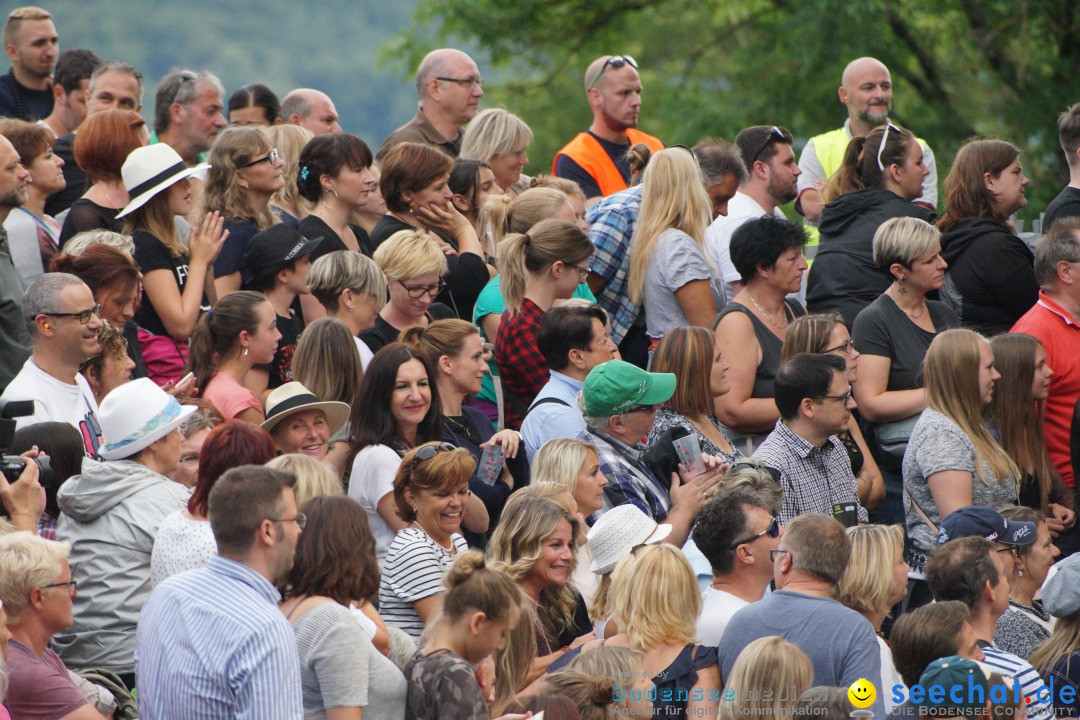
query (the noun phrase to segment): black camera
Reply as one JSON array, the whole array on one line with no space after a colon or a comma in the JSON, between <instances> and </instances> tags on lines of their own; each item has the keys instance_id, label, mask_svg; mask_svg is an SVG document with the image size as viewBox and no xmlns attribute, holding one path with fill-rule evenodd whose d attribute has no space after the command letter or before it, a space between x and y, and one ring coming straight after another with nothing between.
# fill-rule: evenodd
<instances>
[{"instance_id":1,"label":"black camera","mask_svg":"<svg viewBox=\"0 0 1080 720\"><path fill-rule=\"evenodd\" d=\"M9 483L15 483L24 471L26 466L23 460L19 455L6 455L14 441L17 423L15 418L33 415L34 411L34 400L0 400L0 470ZM42 456L33 460L39 467L39 483L43 486L50 486L56 477L47 456Z\"/></svg>"}]
</instances>

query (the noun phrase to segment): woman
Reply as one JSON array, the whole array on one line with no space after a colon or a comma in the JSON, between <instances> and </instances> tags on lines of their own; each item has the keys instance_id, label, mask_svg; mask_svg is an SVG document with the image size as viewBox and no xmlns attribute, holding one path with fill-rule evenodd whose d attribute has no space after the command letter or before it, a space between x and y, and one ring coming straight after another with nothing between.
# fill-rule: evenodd
<instances>
[{"instance_id":1,"label":"woman","mask_svg":"<svg viewBox=\"0 0 1080 720\"><path fill-rule=\"evenodd\" d=\"M761 637L746 646L734 663L730 676L725 679L725 699L729 694L733 697L720 705L719 717L728 720L750 716L790 717L797 716L797 701L803 691L810 689L813 684L814 668L806 654L797 646L778 636ZM883 687L892 688L888 685L883 680Z\"/></svg>"},{"instance_id":2,"label":"woman","mask_svg":"<svg viewBox=\"0 0 1080 720\"><path fill-rule=\"evenodd\" d=\"M653 359L652 372L676 374L677 380L675 394L658 410L649 438L650 443L656 443L660 437L674 428L679 428L698 439L701 452L720 457L725 462L735 463L743 455L729 443L714 415L715 400L731 389L725 376L728 368L719 350L715 349L715 338L711 330L699 327L676 327L667 332L657 347Z\"/></svg>"},{"instance_id":3,"label":"woman","mask_svg":"<svg viewBox=\"0 0 1080 720\"><path fill-rule=\"evenodd\" d=\"M692 154L681 148L673 148L655 153L644 172L641 207L630 248L628 287L630 300L643 307L646 314L647 333L654 345L672 328L689 325L712 328L725 301L725 292L721 278L706 256L704 241L705 231L711 220L711 202L701 182L701 171Z\"/></svg>"},{"instance_id":4,"label":"woman","mask_svg":"<svg viewBox=\"0 0 1080 720\"><path fill-rule=\"evenodd\" d=\"M983 505L998 509L1017 504L1020 473L1016 465L986 428L982 413L992 399L995 384L1000 376L994 366L994 357L988 341L973 331L957 328L941 332L929 346L924 365L925 392L928 406L915 425L903 461L904 489L911 500L906 515L906 525L910 544L905 557L916 577L921 577L927 554L936 544L937 530L942 520L956 509L970 505Z\"/></svg>"},{"instance_id":5,"label":"woman","mask_svg":"<svg viewBox=\"0 0 1080 720\"><path fill-rule=\"evenodd\" d=\"M1017 147L999 140L973 140L960 149L945 180L944 193L946 211L937 222L941 235L942 258L950 265L940 297L956 312L964 326L989 336L1005 332L1037 302L1039 287L1033 268L1034 256L1027 244L1017 236L1009 218L1028 204L1023 190L1030 181L1023 175Z\"/></svg>"},{"instance_id":6,"label":"woman","mask_svg":"<svg viewBox=\"0 0 1080 720\"><path fill-rule=\"evenodd\" d=\"M593 246L586 233L577 226L565 221L549 219L537 223L527 233L510 235L500 243L500 286L507 308L500 321L495 350L495 356L503 386L506 426L518 430L530 404L549 378L547 364L536 350L536 337L542 317L557 301L570 298L578 286L584 284L588 273L588 261L593 251Z\"/></svg>"},{"instance_id":7,"label":"woman","mask_svg":"<svg viewBox=\"0 0 1080 720\"><path fill-rule=\"evenodd\" d=\"M451 159L440 151L428 146L412 143L401 143L388 152L382 163L379 185L388 211L370 233L375 248L401 230L427 230L432 232L442 252L448 253L447 288L438 296L439 301L452 307L459 318L470 319L477 296L495 271L486 264L480 240L474 228L452 203L453 193L449 188L448 182L453 163Z\"/></svg>"},{"instance_id":8,"label":"woman","mask_svg":"<svg viewBox=\"0 0 1080 720\"><path fill-rule=\"evenodd\" d=\"M492 169L486 162L459 158L455 159L448 181L448 185L453 194L452 202L459 212L466 217L473 226L484 247L484 254L489 263L493 262L494 248L488 247L491 243L486 225L481 213L492 193L498 191Z\"/></svg>"},{"instance_id":9,"label":"woman","mask_svg":"<svg viewBox=\"0 0 1080 720\"><path fill-rule=\"evenodd\" d=\"M44 511L37 523L37 534L45 539L56 540L56 528L60 513L57 501L58 490L70 477L79 474L86 451L81 435L75 427L65 422L45 422L30 424L16 430L8 453L20 455L37 446L42 455L47 455L55 476L53 482L43 483L45 499Z\"/></svg>"},{"instance_id":10,"label":"woman","mask_svg":"<svg viewBox=\"0 0 1080 720\"><path fill-rule=\"evenodd\" d=\"M811 312L820 313L834 311L842 314L844 323L850 328L859 312L887 289L892 277L873 260L873 234L884 221L894 217L912 217L931 222L935 218L933 211L912 202L921 196L923 180L929 171L924 164L922 146L908 130L895 127L891 123L871 131L866 137L853 137L846 150L840 167L832 177L823 195L827 203L819 220L820 242L807 282L807 305Z\"/></svg>"},{"instance_id":11,"label":"woman","mask_svg":"<svg viewBox=\"0 0 1080 720\"><path fill-rule=\"evenodd\" d=\"M1021 333L1008 333L992 338L990 343L995 359L995 365L1002 377L996 386L994 396L987 413L992 433L1023 473L1020 483L1020 504L1043 512L1051 537L1056 538L1075 524L1074 497L1048 456L1043 428L1043 420L1053 369L1048 366L1046 352L1037 338Z\"/></svg>"},{"instance_id":12,"label":"woman","mask_svg":"<svg viewBox=\"0 0 1080 720\"><path fill-rule=\"evenodd\" d=\"M234 421L220 424L210 432L203 444L194 488L184 508L165 518L157 534L151 559L151 583L156 585L169 576L188 570L203 567L218 550L208 518L208 501L210 492L220 476L230 469L242 465L264 465L276 455L276 449L270 435L257 426Z\"/></svg>"},{"instance_id":13,"label":"woman","mask_svg":"<svg viewBox=\"0 0 1080 720\"><path fill-rule=\"evenodd\" d=\"M299 156L299 168L296 181L300 196L311 204L310 214L301 221L297 230L306 237L322 237L323 241L311 258L312 262L333 251L348 250L371 256L375 247L365 230L351 222L351 215L366 203L375 183L372 171L373 157L366 143L354 135L346 133L331 133L315 137L305 145Z\"/></svg>"},{"instance_id":14,"label":"woman","mask_svg":"<svg viewBox=\"0 0 1080 720\"><path fill-rule=\"evenodd\" d=\"M404 455L420 445L439 441L442 436L442 420L437 386L431 383L427 360L415 350L402 343L393 343L377 352L351 405L349 444L352 449L348 485L349 495L360 502L369 515L369 523L376 541L376 554L382 567L388 547L399 530L409 526L399 515L394 493L394 482ZM482 502L471 497L464 525L473 532L485 532L489 521Z\"/></svg>"},{"instance_id":15,"label":"woman","mask_svg":"<svg viewBox=\"0 0 1080 720\"><path fill-rule=\"evenodd\" d=\"M189 400L185 403L198 407L197 411L188 417L180 427L181 439L181 452L178 469L172 479L186 487L194 488L197 479L199 463L202 448L210 432L224 421L218 412L210 405L202 400Z\"/></svg>"},{"instance_id":16,"label":"woman","mask_svg":"<svg viewBox=\"0 0 1080 720\"><path fill-rule=\"evenodd\" d=\"M190 356L185 372L192 372L202 385L202 397L216 408L226 420L235 419L260 425L265 419L262 404L245 385L245 377L255 364L271 362L282 334L276 329L276 315L272 306L262 294L249 291L238 291L225 296L212 311L201 318L192 333Z\"/></svg>"},{"instance_id":17,"label":"woman","mask_svg":"<svg viewBox=\"0 0 1080 720\"><path fill-rule=\"evenodd\" d=\"M544 678L543 683L544 687L575 700L582 720L615 720L626 717L648 718L653 715L651 698L655 694L653 683L638 670L643 653L625 647L601 646L578 656L568 663L565 669Z\"/></svg>"},{"instance_id":18,"label":"woman","mask_svg":"<svg viewBox=\"0 0 1080 720\"><path fill-rule=\"evenodd\" d=\"M745 455L750 455L779 421L779 413L774 402L773 381L780 362L780 351L791 322L806 312L801 305L785 296L799 290L807 267L801 251L806 239L804 231L788 222L768 216L756 220L737 229L730 242L731 258L744 286L724 308L715 327L717 349L728 364L727 379L731 389L715 402L717 417L730 434L733 444Z\"/></svg>"},{"instance_id":19,"label":"woman","mask_svg":"<svg viewBox=\"0 0 1080 720\"><path fill-rule=\"evenodd\" d=\"M781 361L800 353L814 353L833 354L844 358L847 365L847 381L854 387L857 380L859 352L855 349L843 317L836 313L806 315L797 319L792 323L781 350ZM849 422L846 430L836 436L844 445L848 453L853 475L856 479L860 504L868 509L876 508L885 497L884 479L860 429L858 422Z\"/></svg>"},{"instance_id":20,"label":"woman","mask_svg":"<svg viewBox=\"0 0 1080 720\"><path fill-rule=\"evenodd\" d=\"M73 152L76 162L90 177L92 184L85 194L72 204L64 221L59 240L60 248L75 234L94 229L105 229L119 232L123 227L116 214L128 204L129 196L122 175L122 167L131 153L149 142L149 135L144 119L134 111L109 109L89 115L80 127L73 144Z\"/></svg>"},{"instance_id":21,"label":"woman","mask_svg":"<svg viewBox=\"0 0 1080 720\"><path fill-rule=\"evenodd\" d=\"M881 525L871 524L847 528L846 533L851 544L851 557L843 576L833 591L833 598L865 617L877 632L881 659L881 684L885 689L904 684L893 663L892 652L881 634L881 627L891 608L903 599L907 593L909 567L904 560L904 533L899 525ZM895 705L891 692L881 695L888 713Z\"/></svg>"},{"instance_id":22,"label":"woman","mask_svg":"<svg viewBox=\"0 0 1080 720\"><path fill-rule=\"evenodd\" d=\"M344 492L340 480L328 465L306 454L294 453L277 456L266 463L266 467L286 471L296 476L296 484L292 487L298 508L314 498L328 496L343 496ZM363 524L367 528L366 516Z\"/></svg>"},{"instance_id":23,"label":"woman","mask_svg":"<svg viewBox=\"0 0 1080 720\"><path fill-rule=\"evenodd\" d=\"M393 481L393 499L398 516L404 524L387 548L379 590L379 610L387 623L402 630L419 643L424 626L439 610L443 590L440 580L456 555L468 547L460 531L465 504L469 496L468 482L477 465L468 452L444 443L426 443L407 453L402 461Z\"/></svg>"},{"instance_id":24,"label":"woman","mask_svg":"<svg viewBox=\"0 0 1080 720\"><path fill-rule=\"evenodd\" d=\"M314 136L312 132L300 126L291 124L275 124L263 131L272 146L278 148L282 175L285 179L285 184L271 197L270 208L279 221L295 229L299 228L300 223L309 213L308 203L300 196L297 181L299 170L299 158L304 148Z\"/></svg>"},{"instance_id":25,"label":"woman","mask_svg":"<svg viewBox=\"0 0 1080 720\"><path fill-rule=\"evenodd\" d=\"M121 330L107 321L103 321L103 325L98 335L100 352L80 365L80 372L86 379L99 406L106 396L117 387L131 380L135 363L129 356L127 350L127 342Z\"/></svg>"},{"instance_id":26,"label":"woman","mask_svg":"<svg viewBox=\"0 0 1080 720\"><path fill-rule=\"evenodd\" d=\"M370 169L373 177L371 190L365 202L354 211L352 217L352 222L370 235L374 228L386 213L387 209L379 185L381 177L381 172L377 165L372 165Z\"/></svg>"},{"instance_id":27,"label":"woman","mask_svg":"<svg viewBox=\"0 0 1080 720\"><path fill-rule=\"evenodd\" d=\"M402 672L374 646L371 639L355 618L354 613L361 607L369 607L378 589L379 571L374 555L374 541L368 528L364 512L355 501L344 497L318 497L307 502L299 509L308 519L296 547L295 559L283 588L282 612L294 627L299 655L305 718L378 718L404 720L407 688Z\"/></svg>"},{"instance_id":28,"label":"woman","mask_svg":"<svg viewBox=\"0 0 1080 720\"><path fill-rule=\"evenodd\" d=\"M426 233L418 231L402 231L392 236L375 251L374 260L383 272L388 286L389 301L379 310L371 327L360 334L360 339L373 352L396 340L401 332L412 325L424 326L436 320L455 316L450 308L435 300L446 286L447 257Z\"/></svg>"},{"instance_id":29,"label":"woman","mask_svg":"<svg viewBox=\"0 0 1080 720\"><path fill-rule=\"evenodd\" d=\"M255 126L270 127L282 124L281 110L280 103L274 92L264 85L257 83L247 85L235 91L229 98L227 108L228 119L230 126L239 127Z\"/></svg>"},{"instance_id":30,"label":"woman","mask_svg":"<svg viewBox=\"0 0 1080 720\"><path fill-rule=\"evenodd\" d=\"M30 174L30 182L25 186L26 200L10 212L3 225L7 233L13 263L27 285L47 269L51 260L58 250L61 224L45 213L45 202L48 196L63 189L67 185L61 169L65 161L53 153L55 138L48 127L19 120L0 121L0 134L11 142L19 156L22 164Z\"/></svg>"},{"instance_id":31,"label":"woman","mask_svg":"<svg viewBox=\"0 0 1080 720\"><path fill-rule=\"evenodd\" d=\"M492 527L496 524L504 506L512 491L529 483L529 471L523 455L519 460L520 433L507 429L494 434L489 420L481 411L465 404L466 398L479 392L482 378L487 368L478 327L456 318L437 321L426 327L413 326L402 332L401 341L412 346L426 358L428 366L434 369L443 424L442 440L455 446L467 448L479 467L486 448L498 445L506 459L496 479L489 483L478 472L470 479L469 488L486 506ZM478 535L466 533L465 537L471 547L482 549L487 546L488 534Z\"/></svg>"},{"instance_id":32,"label":"woman","mask_svg":"<svg viewBox=\"0 0 1080 720\"><path fill-rule=\"evenodd\" d=\"M274 224L275 219L269 208L270 199L285 183L277 150L271 146L265 134L253 127L236 127L223 130L215 140L209 155L210 168L203 187L200 214L204 218L219 216L225 218L224 227L229 235L214 263L214 284L219 298L245 287L251 279L246 270L245 257L252 236Z\"/></svg>"},{"instance_id":33,"label":"woman","mask_svg":"<svg viewBox=\"0 0 1080 720\"><path fill-rule=\"evenodd\" d=\"M1046 582L1042 595L1045 610L1056 619L1050 638L1031 654L1029 662L1047 682L1053 682L1059 689L1059 694L1065 688L1071 688L1073 698L1080 698L1080 593L1076 593L1076 584L1079 578L1080 554L1074 554L1062 561L1055 574ZM1055 709L1063 715L1076 716L1080 710L1080 701L1066 702L1065 696L1059 695L1055 700Z\"/></svg>"},{"instance_id":34,"label":"woman","mask_svg":"<svg viewBox=\"0 0 1080 720\"><path fill-rule=\"evenodd\" d=\"M373 328L381 310L385 304L388 291L387 280L380 267L371 259L358 253L346 251L335 251L314 261L308 277L309 293L320 303L328 316L342 322L354 339L362 368L366 369L375 353L359 336L362 331Z\"/></svg>"},{"instance_id":35,"label":"woman","mask_svg":"<svg viewBox=\"0 0 1080 720\"><path fill-rule=\"evenodd\" d=\"M960 325L956 314L945 304L927 299L927 294L942 287L946 265L940 254L940 233L931 225L915 218L893 218L882 224L874 235L874 258L894 279L886 291L858 314L852 329L852 340L860 350L858 381L852 387L860 413L867 422L874 423L886 493L885 503L877 510L875 519L882 522L899 522L903 516L901 463L908 438L919 414L927 407L922 368L927 349L938 333Z\"/></svg>"},{"instance_id":36,"label":"woman","mask_svg":"<svg viewBox=\"0 0 1080 720\"><path fill-rule=\"evenodd\" d=\"M165 143L134 150L123 166L124 184L133 197L116 218L124 218L124 232L132 236L135 247L134 258L142 273L145 296L135 315L139 328L139 341L149 377L160 384L177 379L188 357L186 342L192 334L202 309L216 302L213 264L229 235L217 213L206 216L200 224L192 226L186 249L176 229L175 216L188 216L192 206L192 186L188 178L209 167L203 164L188 169L174 149Z\"/></svg>"},{"instance_id":37,"label":"woman","mask_svg":"<svg viewBox=\"0 0 1080 720\"><path fill-rule=\"evenodd\" d=\"M266 401L266 420L261 425L273 438L278 450L283 454L300 453L321 461L326 459L329 446L329 439L347 420L350 410L349 404L343 402L322 400L297 380L284 384L271 392Z\"/></svg>"},{"instance_id":38,"label":"woman","mask_svg":"<svg viewBox=\"0 0 1080 720\"><path fill-rule=\"evenodd\" d=\"M523 168L528 165L527 149L533 138L532 131L523 120L501 108L489 108L480 112L467 125L463 135L459 158L489 164L499 188L513 199L529 187L530 179L522 174Z\"/></svg>"},{"instance_id":39,"label":"woman","mask_svg":"<svg viewBox=\"0 0 1080 720\"><path fill-rule=\"evenodd\" d=\"M997 620L993 636L994 646L1023 659L1028 659L1037 648L1050 638L1053 627L1053 620L1043 607L1041 600L1035 599L1045 581L1049 570L1061 553L1054 544L1047 525L1046 518L1040 511L1026 507L1004 509L1001 514L1008 522L1027 522L1036 524L1036 536L1034 542L1019 547L1012 575L1009 579L1009 607Z\"/></svg>"}]
</instances>

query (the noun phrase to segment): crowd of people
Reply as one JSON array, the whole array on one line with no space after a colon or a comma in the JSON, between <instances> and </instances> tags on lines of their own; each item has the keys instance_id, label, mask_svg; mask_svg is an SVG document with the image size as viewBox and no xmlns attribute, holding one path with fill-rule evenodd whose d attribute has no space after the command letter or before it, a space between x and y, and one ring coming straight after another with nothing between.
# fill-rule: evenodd
<instances>
[{"instance_id":1,"label":"crowd of people","mask_svg":"<svg viewBox=\"0 0 1080 720\"><path fill-rule=\"evenodd\" d=\"M632 56L603 55L586 68L582 84L594 121L556 153L549 173L526 176L532 132L522 117L480 104L485 92L476 62L459 49L432 50L416 69L417 115L376 146L342 130L333 101L318 89L296 88L282 98L258 82L229 94L214 74L177 67L161 80L143 119L143 76L132 65L61 44L51 14L29 6L10 12L2 34L13 67L0 81L0 434L6 457L0 479L0 718L461 718L568 718L850 715L862 682L877 689L860 708L904 718L1023 713L1036 720L1080 712L1080 535L1075 516L1080 426L1080 103L1057 120L1071 182L1046 210L1041 238L1020 238L1010 218L1027 203L1019 149L1003 140L974 139L960 148L942 186L930 144L891 121L891 73L869 56L847 64L838 95L848 114L843 127L809 139L797 156L795 134L778 123L745 127L733 139L675 145L638 130L643 86ZM920 696L932 684L978 685L982 699ZM779 209L794 200L796 222Z\"/></svg>"}]
</instances>

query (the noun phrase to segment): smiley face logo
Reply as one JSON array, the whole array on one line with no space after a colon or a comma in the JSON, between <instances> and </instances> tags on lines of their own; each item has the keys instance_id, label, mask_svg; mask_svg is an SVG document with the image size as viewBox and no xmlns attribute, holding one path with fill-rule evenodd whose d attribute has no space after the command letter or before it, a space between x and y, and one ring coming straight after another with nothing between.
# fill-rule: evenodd
<instances>
[{"instance_id":1,"label":"smiley face logo","mask_svg":"<svg viewBox=\"0 0 1080 720\"><path fill-rule=\"evenodd\" d=\"M874 685L864 678L861 678L851 685L848 690L848 697L853 706L857 708L863 709L867 708L873 704L876 698L876 689Z\"/></svg>"}]
</instances>

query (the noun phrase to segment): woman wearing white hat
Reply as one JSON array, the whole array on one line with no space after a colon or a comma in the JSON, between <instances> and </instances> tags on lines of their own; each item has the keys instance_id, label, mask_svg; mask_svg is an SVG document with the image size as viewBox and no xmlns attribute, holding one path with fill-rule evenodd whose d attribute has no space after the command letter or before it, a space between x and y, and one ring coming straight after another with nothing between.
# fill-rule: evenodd
<instances>
[{"instance_id":1,"label":"woman wearing white hat","mask_svg":"<svg viewBox=\"0 0 1080 720\"><path fill-rule=\"evenodd\" d=\"M322 401L298 381L285 383L272 391L266 399L266 419L260 426L271 434L278 449L283 454L298 453L307 455L321 461L326 457L330 436L348 420L350 407L347 403L335 401Z\"/></svg>"},{"instance_id":2,"label":"woman wearing white hat","mask_svg":"<svg viewBox=\"0 0 1080 720\"><path fill-rule=\"evenodd\" d=\"M187 216L192 207L192 190L189 178L209 168L205 163L189 168L170 146L161 143L134 150L122 166L122 176L131 200L116 218L125 218L124 233L131 235L135 246L134 257L143 275L145 297L134 318L140 327L139 337L149 377L160 384L178 379L187 357L186 343L197 322L201 308L215 303L212 265L228 233L222 230L223 220L215 215L206 217L200 225L192 227L186 250L176 229L175 216Z\"/></svg>"},{"instance_id":3,"label":"woman wearing white hat","mask_svg":"<svg viewBox=\"0 0 1080 720\"><path fill-rule=\"evenodd\" d=\"M73 544L69 562L79 591L74 600L74 624L54 637L54 646L72 667L102 667L133 680L135 638L138 615L151 589L150 560L156 534L165 517L183 508L192 491L168 478L178 468L180 452L179 424L197 408L181 405L146 377L116 387L102 402L98 416L106 443L99 451L104 463L84 462L82 474L71 477L60 490L57 500L62 512L56 536Z\"/></svg>"}]
</instances>

